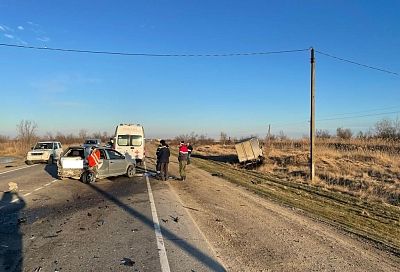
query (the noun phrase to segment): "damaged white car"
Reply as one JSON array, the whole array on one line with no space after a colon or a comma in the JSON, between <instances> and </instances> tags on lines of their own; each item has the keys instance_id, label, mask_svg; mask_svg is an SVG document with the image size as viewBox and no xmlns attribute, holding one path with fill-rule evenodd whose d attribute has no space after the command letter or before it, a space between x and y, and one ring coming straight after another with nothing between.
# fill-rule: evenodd
<instances>
[{"instance_id":1,"label":"damaged white car","mask_svg":"<svg viewBox=\"0 0 400 272\"><path fill-rule=\"evenodd\" d=\"M58 177L61 179L70 178L79 179L85 183L95 182L96 180L115 176L125 175L130 178L134 176L136 172L136 162L133 160L129 160L119 152L110 148L104 148L102 147L96 148L100 154L99 164L95 167L89 167L87 158L91 149L85 148L81 146L77 146L73 147L69 147L61 157L58 163Z\"/></svg>"},{"instance_id":2,"label":"damaged white car","mask_svg":"<svg viewBox=\"0 0 400 272\"><path fill-rule=\"evenodd\" d=\"M50 164L52 164L59 159L63 151L62 147L60 142L55 142L49 141L51 142L38 142L33 148L32 146L32 150L27 153L26 160L26 164L31 165L34 163L40 162L44 162Z\"/></svg>"}]
</instances>

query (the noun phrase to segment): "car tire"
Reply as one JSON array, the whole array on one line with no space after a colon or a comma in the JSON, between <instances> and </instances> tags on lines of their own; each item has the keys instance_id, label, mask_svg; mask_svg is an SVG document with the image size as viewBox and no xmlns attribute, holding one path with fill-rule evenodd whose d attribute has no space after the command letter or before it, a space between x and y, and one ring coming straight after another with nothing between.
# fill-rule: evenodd
<instances>
[{"instance_id":1,"label":"car tire","mask_svg":"<svg viewBox=\"0 0 400 272\"><path fill-rule=\"evenodd\" d=\"M95 172L91 171L87 171L83 173L81 179L83 183L87 184L92 183L96 181L96 177Z\"/></svg>"},{"instance_id":2,"label":"car tire","mask_svg":"<svg viewBox=\"0 0 400 272\"><path fill-rule=\"evenodd\" d=\"M48 160L48 164L50 165L53 164L54 160L53 161L53 156L51 155Z\"/></svg>"},{"instance_id":3,"label":"car tire","mask_svg":"<svg viewBox=\"0 0 400 272\"><path fill-rule=\"evenodd\" d=\"M134 177L135 173L136 175L136 170L134 166L130 165L127 170L127 171L126 175L130 178Z\"/></svg>"},{"instance_id":4,"label":"car tire","mask_svg":"<svg viewBox=\"0 0 400 272\"><path fill-rule=\"evenodd\" d=\"M33 162L29 160L27 160L26 163L28 165L33 165Z\"/></svg>"}]
</instances>

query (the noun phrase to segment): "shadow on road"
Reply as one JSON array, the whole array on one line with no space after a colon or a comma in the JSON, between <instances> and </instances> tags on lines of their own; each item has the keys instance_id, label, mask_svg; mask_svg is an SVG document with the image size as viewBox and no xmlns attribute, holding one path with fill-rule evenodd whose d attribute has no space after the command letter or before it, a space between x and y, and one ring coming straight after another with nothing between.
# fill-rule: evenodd
<instances>
[{"instance_id":1,"label":"shadow on road","mask_svg":"<svg viewBox=\"0 0 400 272\"><path fill-rule=\"evenodd\" d=\"M44 168L45 170L52 178L57 179L58 177L58 172L57 174L58 169L56 164L46 164L45 168Z\"/></svg>"},{"instance_id":2,"label":"shadow on road","mask_svg":"<svg viewBox=\"0 0 400 272\"><path fill-rule=\"evenodd\" d=\"M22 255L22 234L20 231L20 223L24 222L20 217L20 212L25 206L25 202L17 193L9 192L5 192L0 201L0 271L10 271L17 272L22 271L23 256ZM11 202L15 199L19 199L19 201Z\"/></svg>"},{"instance_id":3,"label":"shadow on road","mask_svg":"<svg viewBox=\"0 0 400 272\"><path fill-rule=\"evenodd\" d=\"M224 267L220 263L204 253L200 250L167 229L160 226L164 238L169 240L179 247L183 249L188 254L192 256L207 267L209 271L226 271ZM93 184L88 184L91 188L103 196L107 199L115 204L130 215L144 223L148 227L152 229L154 228L153 220L148 218L133 208L125 204L108 192L106 192L101 189Z\"/></svg>"}]
</instances>

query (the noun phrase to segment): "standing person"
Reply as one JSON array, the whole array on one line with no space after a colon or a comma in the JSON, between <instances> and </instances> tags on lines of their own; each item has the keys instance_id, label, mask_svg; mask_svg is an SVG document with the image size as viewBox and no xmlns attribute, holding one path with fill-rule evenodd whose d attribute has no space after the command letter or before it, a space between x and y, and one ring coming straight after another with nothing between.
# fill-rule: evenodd
<instances>
[{"instance_id":1,"label":"standing person","mask_svg":"<svg viewBox=\"0 0 400 272\"><path fill-rule=\"evenodd\" d=\"M183 142L185 141L181 141L179 147L179 153L178 157L179 165L179 170L182 182L183 181L185 181L186 177L186 173L185 171L187 163L188 157L188 150L187 145Z\"/></svg>"},{"instance_id":2,"label":"standing person","mask_svg":"<svg viewBox=\"0 0 400 272\"><path fill-rule=\"evenodd\" d=\"M168 168L170 153L169 147L166 143L165 140L161 140L160 142L161 146L159 149L158 154L158 159L160 170L160 174L161 180L162 180L166 181L168 177Z\"/></svg>"},{"instance_id":3,"label":"standing person","mask_svg":"<svg viewBox=\"0 0 400 272\"><path fill-rule=\"evenodd\" d=\"M162 146L161 142L163 141L165 142L164 140L160 140L160 143L157 148L156 153L156 159L157 157L156 166L156 177L159 178L160 176L160 172L161 174L160 169L159 154L159 153Z\"/></svg>"},{"instance_id":4,"label":"standing person","mask_svg":"<svg viewBox=\"0 0 400 272\"><path fill-rule=\"evenodd\" d=\"M193 149L193 146L189 143L187 143L188 152L188 156L187 163L189 165L191 163L190 160Z\"/></svg>"}]
</instances>

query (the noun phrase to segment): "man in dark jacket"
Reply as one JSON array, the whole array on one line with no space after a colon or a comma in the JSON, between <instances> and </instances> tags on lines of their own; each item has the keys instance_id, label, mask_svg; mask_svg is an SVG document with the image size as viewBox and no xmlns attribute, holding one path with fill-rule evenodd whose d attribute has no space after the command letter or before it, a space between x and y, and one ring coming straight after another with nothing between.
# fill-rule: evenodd
<instances>
[{"instance_id":1,"label":"man in dark jacket","mask_svg":"<svg viewBox=\"0 0 400 272\"><path fill-rule=\"evenodd\" d=\"M166 181L168 177L168 166L170 154L169 146L166 144L165 140L161 140L160 143L161 146L160 146L158 150L157 159L159 163L160 170L160 174L161 180L165 180Z\"/></svg>"}]
</instances>

